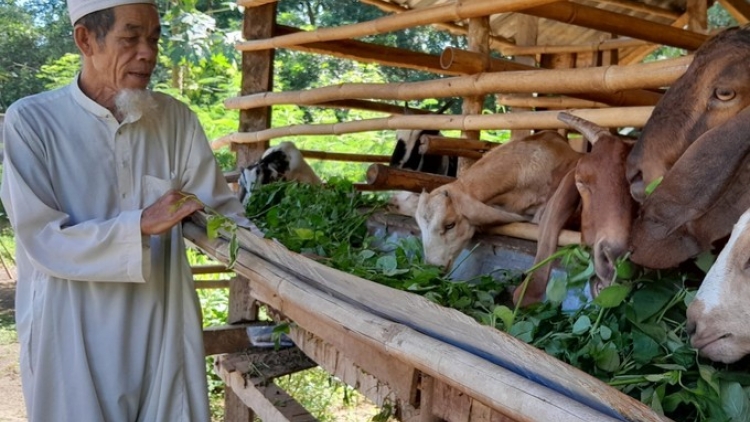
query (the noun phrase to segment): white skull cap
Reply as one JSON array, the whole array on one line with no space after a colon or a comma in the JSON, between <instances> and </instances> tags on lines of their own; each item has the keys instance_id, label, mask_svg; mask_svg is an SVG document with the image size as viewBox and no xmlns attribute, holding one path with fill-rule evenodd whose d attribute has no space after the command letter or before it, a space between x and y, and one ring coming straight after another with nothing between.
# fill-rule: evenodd
<instances>
[{"instance_id":1,"label":"white skull cap","mask_svg":"<svg viewBox=\"0 0 750 422\"><path fill-rule=\"evenodd\" d=\"M156 0L67 0L67 3L71 24L75 25L75 22L84 16L91 13L120 5L135 4L143 3L156 5Z\"/></svg>"}]
</instances>

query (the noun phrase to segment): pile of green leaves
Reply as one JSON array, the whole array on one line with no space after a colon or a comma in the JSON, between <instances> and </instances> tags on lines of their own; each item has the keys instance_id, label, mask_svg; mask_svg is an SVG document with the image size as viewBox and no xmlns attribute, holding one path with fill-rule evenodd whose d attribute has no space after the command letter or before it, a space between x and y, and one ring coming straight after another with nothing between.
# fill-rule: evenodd
<instances>
[{"instance_id":1,"label":"pile of green leaves","mask_svg":"<svg viewBox=\"0 0 750 422\"><path fill-rule=\"evenodd\" d=\"M247 214L269 237L275 238L290 249L307 255L327 265L391 287L420 294L443 306L454 308L471 316L481 323L503 330L561 360L594 376L639 400L676 421L750 421L750 375L740 370L741 364L732 366L714 364L700 358L691 347L685 330L686 308L696 292L694 287L704 274L673 271L640 271L625 261L618 268L619 282L606 289L594 300L573 311L563 310L560 304L570 288L581 288L593 273L593 264L587 251L577 247L563 248L557 255L568 270L565 277L553 279L548 288L548 302L523 309L512 308L507 288L521 282L521 274L509 272L482 275L473 280L457 281L441 275L439 268L423 264L420 240L409 236L393 244L369 234L366 224L370 211L382 207L384 201L375 195L356 192L348 181L334 179L324 186L281 183L263 186L254 191L247 208Z\"/></svg>"}]
</instances>

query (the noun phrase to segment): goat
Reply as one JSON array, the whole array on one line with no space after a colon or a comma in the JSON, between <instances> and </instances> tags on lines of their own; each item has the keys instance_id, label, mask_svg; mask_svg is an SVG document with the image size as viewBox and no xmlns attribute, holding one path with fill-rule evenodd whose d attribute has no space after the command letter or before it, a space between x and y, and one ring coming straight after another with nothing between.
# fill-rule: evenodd
<instances>
[{"instance_id":1,"label":"goat","mask_svg":"<svg viewBox=\"0 0 750 422\"><path fill-rule=\"evenodd\" d=\"M391 156L389 165L395 167L408 170L419 171L427 173L438 174L455 177L457 173L458 158L454 157L434 154L426 154L420 153L419 148L421 144L421 140L424 135L438 135L441 133L437 130L397 130L396 135L397 141ZM442 114L451 104L450 100L438 110L435 114Z\"/></svg>"},{"instance_id":2,"label":"goat","mask_svg":"<svg viewBox=\"0 0 750 422\"><path fill-rule=\"evenodd\" d=\"M543 131L520 140L507 143L492 149L454 181L439 187L428 193L422 192L419 198L415 218L420 229L426 262L443 267L450 267L454 259L467 244L479 227L522 221L538 221L547 201L560 181L574 166L581 154L571 149L565 138L553 131Z\"/></svg>"},{"instance_id":3,"label":"goat","mask_svg":"<svg viewBox=\"0 0 750 422\"><path fill-rule=\"evenodd\" d=\"M266 150L259 161L244 168L240 174L239 181L240 188L239 195L243 204L247 203L254 187L277 181L297 181L301 183L316 184L322 184L322 181L304 159L302 155L293 142L285 141Z\"/></svg>"},{"instance_id":4,"label":"goat","mask_svg":"<svg viewBox=\"0 0 750 422\"><path fill-rule=\"evenodd\" d=\"M750 318L750 309L747 305L750 300L750 277L747 272L747 267L750 260L750 209L740 217L735 226L728 242L703 280L694 299L690 304L687 311L687 331L691 337L691 344L703 355L714 361L732 363L750 353L750 326L747 322Z\"/></svg>"},{"instance_id":5,"label":"goat","mask_svg":"<svg viewBox=\"0 0 750 422\"><path fill-rule=\"evenodd\" d=\"M739 217L750 205L750 192L745 188L750 180L750 160L747 156L750 143L750 27L727 29L712 38L697 50L693 61L686 72L662 97L628 158L627 173L633 197L642 203L640 213L633 226L631 241L633 262L651 268L666 268L673 267L709 248L713 242L726 237ZM662 178L661 182L650 195L646 196L646 187Z\"/></svg>"},{"instance_id":6,"label":"goat","mask_svg":"<svg viewBox=\"0 0 750 422\"><path fill-rule=\"evenodd\" d=\"M628 252L630 231L635 211L635 203L630 195L625 173L626 159L632 147L631 143L590 122L565 112L560 112L558 118L584 135L592 144L591 151L581 156L575 165L561 180L547 203L539 225L539 235L534 265L548 258L556 250L558 237L566 222L580 209L580 224L582 243L592 248L596 277L591 283L592 297L614 280L616 261ZM514 293L514 302L518 304L523 291L522 307L543 300L552 266L550 262L535 271L526 289L518 288Z\"/></svg>"}]
</instances>

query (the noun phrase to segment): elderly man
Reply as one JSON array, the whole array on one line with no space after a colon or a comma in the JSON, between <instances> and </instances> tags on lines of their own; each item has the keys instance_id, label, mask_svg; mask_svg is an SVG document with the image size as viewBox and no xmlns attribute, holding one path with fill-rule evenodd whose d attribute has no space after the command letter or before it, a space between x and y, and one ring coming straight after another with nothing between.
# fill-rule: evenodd
<instances>
[{"instance_id":1,"label":"elderly man","mask_svg":"<svg viewBox=\"0 0 750 422\"><path fill-rule=\"evenodd\" d=\"M5 152L1 196L16 234L18 273L16 315L21 351L21 373L29 421L208 421L209 415L200 310L186 256L180 221L206 204L246 225L241 205L224 181L196 116L184 105L171 97L146 90L156 63L160 33L159 15L152 0L68 0L75 41L83 57L81 72L70 86L22 99L8 109L4 126ZM187 199L189 192L201 200Z\"/></svg>"}]
</instances>

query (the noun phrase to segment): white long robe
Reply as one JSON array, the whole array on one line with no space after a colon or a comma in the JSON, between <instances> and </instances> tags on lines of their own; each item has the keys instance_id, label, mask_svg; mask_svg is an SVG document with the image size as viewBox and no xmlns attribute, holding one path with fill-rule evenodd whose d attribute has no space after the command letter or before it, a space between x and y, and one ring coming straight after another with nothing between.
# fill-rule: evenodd
<instances>
[{"instance_id":1,"label":"white long robe","mask_svg":"<svg viewBox=\"0 0 750 422\"><path fill-rule=\"evenodd\" d=\"M243 208L223 179L196 116L185 105L166 95L157 94L158 118L119 124L111 113L84 95L75 81L67 87L23 99L7 109L4 125L5 155L1 195L17 238L17 272L16 317L21 353L21 375L30 422L97 421L209 421L200 309L185 253L180 224L163 236L141 236L140 212L172 187L196 194L203 202L224 214L242 219Z\"/></svg>"}]
</instances>

